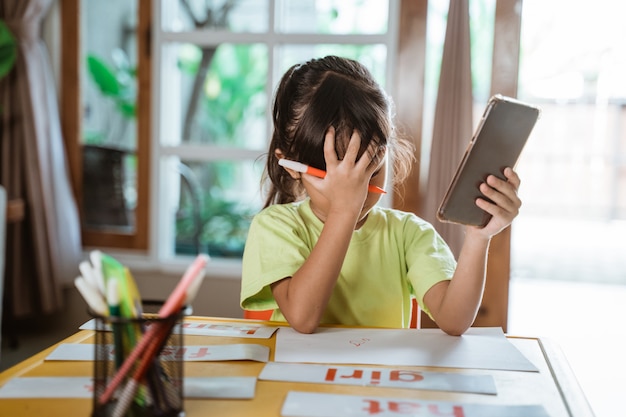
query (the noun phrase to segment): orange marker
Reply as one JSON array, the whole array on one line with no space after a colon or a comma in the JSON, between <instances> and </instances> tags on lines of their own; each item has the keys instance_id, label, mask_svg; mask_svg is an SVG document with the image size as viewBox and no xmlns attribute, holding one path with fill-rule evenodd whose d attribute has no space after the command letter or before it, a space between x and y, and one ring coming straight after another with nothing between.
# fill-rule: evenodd
<instances>
[{"instance_id":1,"label":"orange marker","mask_svg":"<svg viewBox=\"0 0 626 417\"><path fill-rule=\"evenodd\" d=\"M326 175L326 171L312 167L302 163L282 158L278 160L278 164L286 168L292 169L295 171L308 174L320 178L324 178ZM368 184L368 191L375 193L384 194L387 192L381 188L371 184Z\"/></svg>"}]
</instances>

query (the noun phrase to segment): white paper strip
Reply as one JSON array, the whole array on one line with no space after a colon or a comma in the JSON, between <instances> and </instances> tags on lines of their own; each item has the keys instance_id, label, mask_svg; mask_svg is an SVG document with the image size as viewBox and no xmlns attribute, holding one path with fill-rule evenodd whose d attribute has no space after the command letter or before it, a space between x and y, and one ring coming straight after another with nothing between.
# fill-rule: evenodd
<instances>
[{"instance_id":1,"label":"white paper strip","mask_svg":"<svg viewBox=\"0 0 626 417\"><path fill-rule=\"evenodd\" d=\"M257 378L253 377L186 377L184 380L184 394L185 398L218 398L241 399L250 399L254 398Z\"/></svg>"},{"instance_id":2,"label":"white paper strip","mask_svg":"<svg viewBox=\"0 0 626 417\"><path fill-rule=\"evenodd\" d=\"M270 347L257 344L226 344L224 345L191 345L182 347L178 346L171 346L165 347L161 355L162 360L180 360L192 362L195 361L218 361L241 360L249 360L263 362L267 362L269 359ZM53 361L94 361L94 345L90 344L59 344L46 358L46 360ZM109 344L108 349L111 360L114 360L114 346Z\"/></svg>"},{"instance_id":3,"label":"white paper strip","mask_svg":"<svg viewBox=\"0 0 626 417\"><path fill-rule=\"evenodd\" d=\"M273 327L261 325L249 324L240 324L236 323L228 324L215 322L194 320L194 321L183 322L182 326L183 330L183 334L188 335L214 336L231 337L269 339L279 327ZM95 319L91 319L79 327L80 330L95 330Z\"/></svg>"},{"instance_id":4,"label":"white paper strip","mask_svg":"<svg viewBox=\"0 0 626 417\"><path fill-rule=\"evenodd\" d=\"M526 371L539 371L512 343L507 340L500 328L471 328L462 336L450 336L438 329L383 329L319 328L315 334L301 334L290 328L286 327L279 329L276 341L275 362L288 362L346 364L366 364L400 366L429 366L480 369L492 369Z\"/></svg>"},{"instance_id":5,"label":"white paper strip","mask_svg":"<svg viewBox=\"0 0 626 417\"><path fill-rule=\"evenodd\" d=\"M10 379L4 386L0 387L0 398L92 398L93 394L93 379L90 377L24 377Z\"/></svg>"},{"instance_id":6,"label":"white paper strip","mask_svg":"<svg viewBox=\"0 0 626 417\"><path fill-rule=\"evenodd\" d=\"M297 392L288 392L288 394L281 411L282 417L334 417L338 416L347 417L373 416L382 417L397 416L401 415L427 417L504 417L550 417L542 405L500 405L463 403L417 400L409 398L393 398L328 394Z\"/></svg>"},{"instance_id":7,"label":"white paper strip","mask_svg":"<svg viewBox=\"0 0 626 417\"><path fill-rule=\"evenodd\" d=\"M280 363L270 362L265 365L259 377L260 380L303 382L326 384L365 386L373 386L414 389L491 394L497 394L494 378L490 375L471 375L446 372L428 372L405 369L400 369L303 364Z\"/></svg>"},{"instance_id":8,"label":"white paper strip","mask_svg":"<svg viewBox=\"0 0 626 417\"><path fill-rule=\"evenodd\" d=\"M93 381L91 377L24 377L9 380L4 386L0 387L0 398L93 398ZM250 399L254 397L256 382L256 378L252 377L185 377L183 390L185 398L217 398Z\"/></svg>"}]
</instances>

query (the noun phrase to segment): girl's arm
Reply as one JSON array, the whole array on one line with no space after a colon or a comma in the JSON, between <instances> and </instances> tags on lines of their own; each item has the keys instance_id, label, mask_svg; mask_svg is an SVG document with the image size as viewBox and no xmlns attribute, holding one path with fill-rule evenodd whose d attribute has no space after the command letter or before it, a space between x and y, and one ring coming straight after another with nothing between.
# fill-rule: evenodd
<instances>
[{"instance_id":1,"label":"girl's arm","mask_svg":"<svg viewBox=\"0 0 626 417\"><path fill-rule=\"evenodd\" d=\"M355 217L345 214L337 213L327 218L320 236L309 256L299 269L293 275L271 285L273 295L281 311L291 326L296 330L302 333L312 333L317 329L340 272L355 225Z\"/></svg>"},{"instance_id":2,"label":"girl's arm","mask_svg":"<svg viewBox=\"0 0 626 417\"><path fill-rule=\"evenodd\" d=\"M327 176L323 179L303 175L302 181L311 199L311 206L314 212L324 223L320 237L306 260L294 275L272 284L272 293L281 311L291 326L296 330L303 333L313 333L318 326L341 270L348 247L367 195L367 186L375 168L370 165L372 158L369 152L365 152L360 159L356 161L361 140L356 133L352 135L343 160L338 159L334 145L334 129L330 128L325 138L324 153L327 165Z\"/></svg>"},{"instance_id":3,"label":"girl's arm","mask_svg":"<svg viewBox=\"0 0 626 417\"><path fill-rule=\"evenodd\" d=\"M438 326L448 334L457 335L463 334L472 324L476 317L482 298L485 282L487 254L491 238L508 226L517 215L522 202L516 194L520 184L520 180L516 173L510 168L506 168L504 172L507 182L494 176L489 176L486 183L481 184L480 191L494 203L490 203L483 199L477 199L476 204L493 216L487 225L483 228L467 225L465 238L453 278L449 281L443 281L433 286L424 296L424 302Z\"/></svg>"}]
</instances>

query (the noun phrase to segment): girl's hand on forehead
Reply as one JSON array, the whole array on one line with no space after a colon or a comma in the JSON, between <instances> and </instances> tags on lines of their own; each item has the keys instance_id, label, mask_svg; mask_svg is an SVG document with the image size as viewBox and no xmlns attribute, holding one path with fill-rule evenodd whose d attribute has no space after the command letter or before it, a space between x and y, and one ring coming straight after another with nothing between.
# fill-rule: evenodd
<instances>
[{"instance_id":1,"label":"girl's hand on forehead","mask_svg":"<svg viewBox=\"0 0 626 417\"><path fill-rule=\"evenodd\" d=\"M335 131L332 125L328 130L325 137L324 150L325 159L328 171L330 163L336 167L343 164L346 169L356 168L361 172L367 173L371 175L377 167L377 163L372 163L374 159L378 157L378 153L374 143L370 144L370 147L366 150L357 162L358 154L361 144L360 134L354 130L351 136L343 159L338 158L335 145L336 141Z\"/></svg>"},{"instance_id":2,"label":"girl's hand on forehead","mask_svg":"<svg viewBox=\"0 0 626 417\"><path fill-rule=\"evenodd\" d=\"M364 153L357 162L357 158L361 143L360 135L355 131L351 137L343 159L338 158L335 146L335 129L331 126L325 135L324 150L327 174L324 179L312 178L308 179L329 202L331 207L336 207L342 210L353 208L360 211L368 194L368 184L373 174L379 166L384 156L384 148L380 150L374 145ZM376 161L372 162L375 157Z\"/></svg>"}]
</instances>

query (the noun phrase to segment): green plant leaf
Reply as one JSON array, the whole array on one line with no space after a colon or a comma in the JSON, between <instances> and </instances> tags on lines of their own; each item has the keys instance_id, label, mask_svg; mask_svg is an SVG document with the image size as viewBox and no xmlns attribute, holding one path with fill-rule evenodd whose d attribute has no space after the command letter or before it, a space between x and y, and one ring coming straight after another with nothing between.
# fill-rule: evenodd
<instances>
[{"instance_id":1,"label":"green plant leaf","mask_svg":"<svg viewBox=\"0 0 626 417\"><path fill-rule=\"evenodd\" d=\"M198 69L202 56L201 50L197 46L188 44L183 44L180 48L177 64L179 69L183 72L189 74L194 75L197 73Z\"/></svg>"},{"instance_id":2,"label":"green plant leaf","mask_svg":"<svg viewBox=\"0 0 626 417\"><path fill-rule=\"evenodd\" d=\"M135 103L126 101L121 101L117 103L117 107L121 114L125 117L129 119L131 119L135 117L136 113L136 107Z\"/></svg>"},{"instance_id":3,"label":"green plant leaf","mask_svg":"<svg viewBox=\"0 0 626 417\"><path fill-rule=\"evenodd\" d=\"M95 82L103 95L107 96L116 97L120 95L120 86L113 70L101 59L93 55L88 55L87 60L87 64L89 72Z\"/></svg>"},{"instance_id":4,"label":"green plant leaf","mask_svg":"<svg viewBox=\"0 0 626 417\"><path fill-rule=\"evenodd\" d=\"M104 135L100 132L94 131L86 131L84 132L83 133L83 140L85 144L93 144L97 145L101 143L104 139Z\"/></svg>"},{"instance_id":5,"label":"green plant leaf","mask_svg":"<svg viewBox=\"0 0 626 417\"><path fill-rule=\"evenodd\" d=\"M12 68L16 59L17 52L16 51L16 41L13 35L4 21L0 20L0 78L4 77Z\"/></svg>"}]
</instances>

